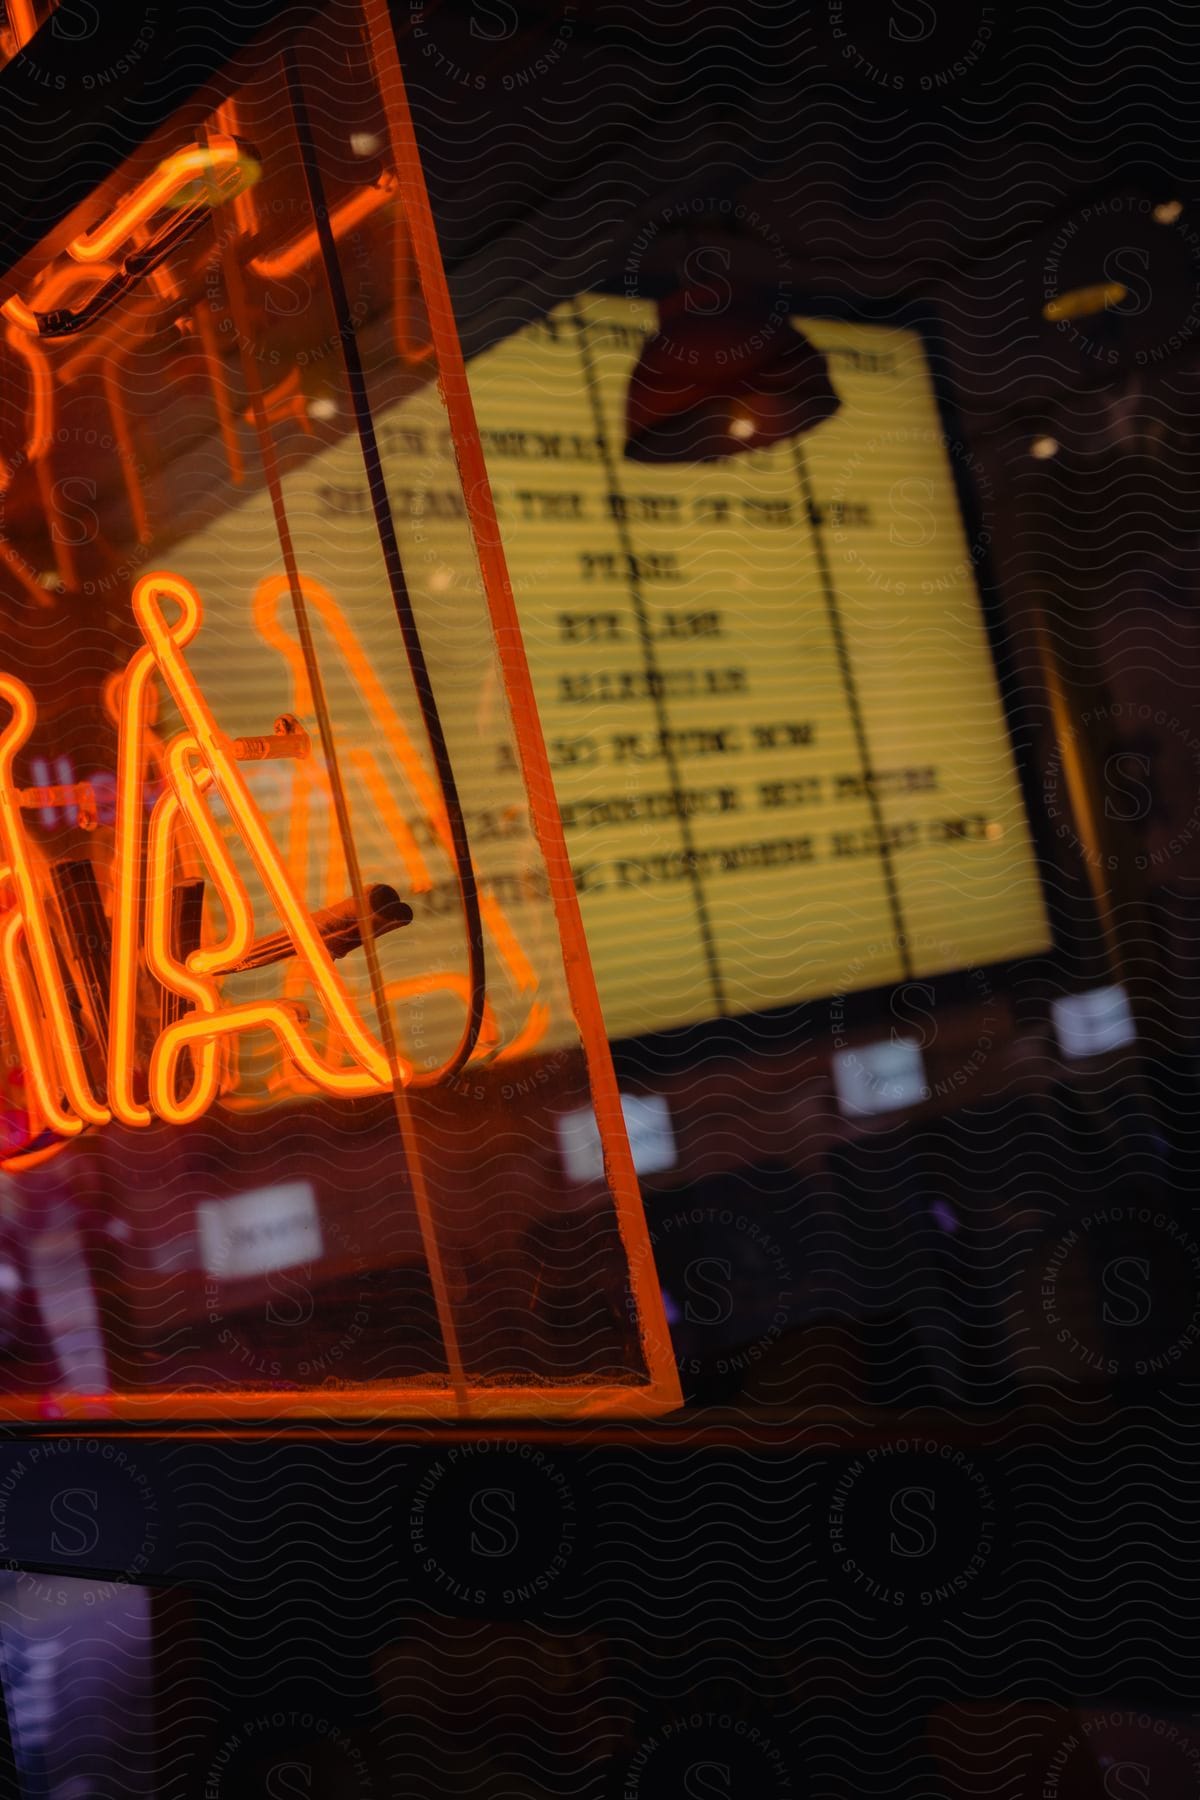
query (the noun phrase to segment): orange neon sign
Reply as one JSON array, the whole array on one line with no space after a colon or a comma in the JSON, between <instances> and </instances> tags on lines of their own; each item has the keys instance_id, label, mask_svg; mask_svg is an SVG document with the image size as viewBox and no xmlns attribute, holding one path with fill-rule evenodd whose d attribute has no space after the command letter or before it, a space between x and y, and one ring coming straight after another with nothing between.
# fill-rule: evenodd
<instances>
[{"instance_id":1,"label":"orange neon sign","mask_svg":"<svg viewBox=\"0 0 1200 1800\"><path fill-rule=\"evenodd\" d=\"M353 1097L435 1082L442 1072L392 1062L337 967L330 946L357 927L338 891L347 869L336 844L325 859L325 904L314 914L303 898L309 887L309 816L330 782L298 717L312 711L313 697L299 644L281 624L287 577L270 576L256 588L252 612L262 639L280 653L290 672L293 710L277 720L272 735L230 738L221 731L186 655L202 627L202 606L195 587L177 575L159 571L138 581L131 601L143 644L105 685L105 703L119 731L112 850L105 876L109 941L106 966L91 984L104 998L93 1005L88 1043L80 1042L81 992L55 910L53 879L23 820L52 794L75 807L80 829L97 830L95 791L85 782L53 789L17 785L16 762L36 727L34 698L17 678L0 674L0 699L10 711L0 734L0 882L12 901L0 916L0 973L24 1069L32 1136L46 1130L65 1138L112 1119L129 1126L191 1122L236 1086L234 1045L243 1033L273 1038L281 1064L273 1089ZM304 600L328 632L434 845L449 855L450 831L440 790L332 593L319 581L300 577ZM488 1001L476 1054L494 1061L530 1054L551 1023L534 968L499 900L484 886L479 903L495 961L526 1015L505 1037ZM349 758L413 893L429 892L434 876L387 770L373 749L360 747ZM242 774L242 766L281 758L296 769L285 844L277 843ZM470 986L462 971L441 969L389 980L382 991L389 1006L440 992L470 1007ZM286 963L281 997L236 1000L223 992L223 978L277 959ZM256 938L256 907L230 839L238 840L282 931ZM179 893L198 882L208 900L193 943L176 941ZM375 887L371 928L386 930L412 916L392 890ZM145 970L161 994L160 1028L148 1057L144 1051ZM174 703L184 728L166 741L157 729L159 684ZM314 993L322 1018L309 1018Z\"/></svg>"}]
</instances>

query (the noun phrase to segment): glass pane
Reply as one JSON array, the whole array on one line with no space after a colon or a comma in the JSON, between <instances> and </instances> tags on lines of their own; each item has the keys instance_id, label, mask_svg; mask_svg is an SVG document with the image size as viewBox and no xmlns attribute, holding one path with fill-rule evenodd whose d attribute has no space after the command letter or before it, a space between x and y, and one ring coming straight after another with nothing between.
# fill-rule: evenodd
<instances>
[{"instance_id":1,"label":"glass pane","mask_svg":"<svg viewBox=\"0 0 1200 1800\"><path fill-rule=\"evenodd\" d=\"M4 309L14 440L0 503L0 591L13 626L0 695L6 909L0 929L7 1076L3 1216L10 1324L2 1377L17 1412L204 1414L310 1411L660 1410L677 1397L646 1235L385 6L333 8L342 54L332 63L323 34L235 70L228 98L197 128L169 127L104 185L16 271ZM561 1115L600 1121L594 1180L567 1180Z\"/></svg>"}]
</instances>

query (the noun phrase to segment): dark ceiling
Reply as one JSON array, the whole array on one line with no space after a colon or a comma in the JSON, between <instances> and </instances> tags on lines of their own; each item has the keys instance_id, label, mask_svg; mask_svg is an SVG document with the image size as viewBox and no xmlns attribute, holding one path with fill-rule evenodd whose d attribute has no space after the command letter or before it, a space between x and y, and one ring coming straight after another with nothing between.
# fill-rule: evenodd
<instances>
[{"instance_id":1,"label":"dark ceiling","mask_svg":"<svg viewBox=\"0 0 1200 1800\"><path fill-rule=\"evenodd\" d=\"M1127 372L1187 363L1200 318L1200 16L1194 7L1118 5L1072 0L1056 7L981 4L979 0L815 0L815 4L701 4L693 0L550 0L530 7L505 0L407 0L395 8L418 130L464 335L473 349L569 293L594 283L646 290L669 279L687 254L724 244L748 278L826 300L929 299L948 338L964 409L980 421L1046 409L1056 391L1107 390ZM1130 276L1128 301L1096 337L1045 323L1042 305L1061 288L1106 279L1105 268ZM1157 224L1152 208L1179 199L1186 209L1172 225Z\"/></svg>"},{"instance_id":2,"label":"dark ceiling","mask_svg":"<svg viewBox=\"0 0 1200 1800\"><path fill-rule=\"evenodd\" d=\"M1067 0L1055 7L974 0L737 0L392 0L415 118L463 334L469 353L586 285L652 293L673 282L686 258L718 257L744 279L806 297L860 304L910 296L927 301L945 336L968 424L985 434L1051 417L1064 397L1091 432L1116 397L1189 389L1200 330L1200 16L1194 6ZM0 74L0 241L5 265L49 227L75 196L214 73L227 51L318 8L261 0L181 0L165 32L144 0L124 0L82 44L68 29L75 0L65 0L26 52ZM1117 272L1127 281L1125 302L1085 330L1045 322L1045 299ZM1160 225L1152 209L1180 201L1179 218ZM99 86L88 71L111 64L118 74Z\"/></svg>"}]
</instances>

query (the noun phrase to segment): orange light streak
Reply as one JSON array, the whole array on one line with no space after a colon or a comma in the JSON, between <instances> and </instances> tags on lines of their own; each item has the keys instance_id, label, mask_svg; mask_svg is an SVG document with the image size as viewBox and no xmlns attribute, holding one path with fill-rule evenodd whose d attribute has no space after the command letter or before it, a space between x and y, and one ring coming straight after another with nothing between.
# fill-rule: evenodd
<instances>
[{"instance_id":1,"label":"orange light streak","mask_svg":"<svg viewBox=\"0 0 1200 1800\"><path fill-rule=\"evenodd\" d=\"M55 529L56 496L47 458L53 439L53 377L46 357L35 341L17 327L10 326L5 335L7 343L22 359L29 369L31 421L25 449L26 457L34 466L43 513L50 524L50 536L57 575L65 587L74 589L77 579L77 565L72 546Z\"/></svg>"},{"instance_id":2,"label":"orange light streak","mask_svg":"<svg viewBox=\"0 0 1200 1800\"><path fill-rule=\"evenodd\" d=\"M30 41L38 30L37 12L32 0L9 0L6 8L9 31L13 45L13 56L19 53Z\"/></svg>"},{"instance_id":3,"label":"orange light streak","mask_svg":"<svg viewBox=\"0 0 1200 1800\"><path fill-rule=\"evenodd\" d=\"M21 1172L41 1166L65 1150L69 1140L64 1139L58 1142L53 1142L35 1151L19 1152L0 1161L0 1167L9 1172Z\"/></svg>"},{"instance_id":4,"label":"orange light streak","mask_svg":"<svg viewBox=\"0 0 1200 1800\"><path fill-rule=\"evenodd\" d=\"M260 399L264 417L272 424L280 423L287 417L298 418L307 433L311 434L313 429L308 412L308 399L301 389L299 368L294 369ZM248 422L253 422L256 410L252 404L243 415Z\"/></svg>"},{"instance_id":5,"label":"orange light streak","mask_svg":"<svg viewBox=\"0 0 1200 1800\"><path fill-rule=\"evenodd\" d=\"M430 359L434 352L433 340L427 336L424 342L416 342L410 337L408 311L415 300L420 301L419 289L414 289L412 246L407 220L401 207L396 209L393 227L393 329L397 353L406 364L415 366Z\"/></svg>"},{"instance_id":6,"label":"orange light streak","mask_svg":"<svg viewBox=\"0 0 1200 1800\"><path fill-rule=\"evenodd\" d=\"M242 485L245 475L245 466L239 439L237 418L230 394L229 380L221 359L211 306L205 303L195 308L192 315L204 356L221 438L231 479L235 485Z\"/></svg>"},{"instance_id":7,"label":"orange light streak","mask_svg":"<svg viewBox=\"0 0 1200 1800\"><path fill-rule=\"evenodd\" d=\"M172 956L170 899L176 872L175 837L182 814L178 793L162 795L152 814L148 839L145 944L147 967L163 987L191 1002L197 1013L210 1016L218 1010L219 996L214 982L195 976ZM175 1090L175 1062L152 1059L149 1077L149 1096L152 1109L169 1122L187 1123L201 1116L215 1099L219 1084L219 1045L214 1037L200 1043L193 1058L193 1081L186 1098L180 1101ZM169 766L187 781L186 759L195 749L188 739L175 740L168 755Z\"/></svg>"},{"instance_id":8,"label":"orange light streak","mask_svg":"<svg viewBox=\"0 0 1200 1800\"><path fill-rule=\"evenodd\" d=\"M113 869L112 948L108 1058L108 1098L114 1117L128 1126L149 1125L151 1113L135 1096L133 1079L136 1030L139 931L141 920L143 849L143 792L146 764L146 734L154 660L151 651L144 647L132 656L121 687Z\"/></svg>"},{"instance_id":9,"label":"orange light streak","mask_svg":"<svg viewBox=\"0 0 1200 1800\"><path fill-rule=\"evenodd\" d=\"M95 290L116 273L114 266L102 263L86 269L67 264L52 268L40 278L31 297L36 309L14 294L4 302L0 310L12 325L36 337L38 333L38 314L47 312L60 305L68 293L85 281Z\"/></svg>"},{"instance_id":10,"label":"orange light streak","mask_svg":"<svg viewBox=\"0 0 1200 1800\"><path fill-rule=\"evenodd\" d=\"M167 267L161 265L150 271L147 278L151 287L162 300L169 301L178 300L181 291L179 286Z\"/></svg>"},{"instance_id":11,"label":"orange light streak","mask_svg":"<svg viewBox=\"0 0 1200 1800\"><path fill-rule=\"evenodd\" d=\"M43 514L50 522L50 539L57 578L65 589L75 590L78 579L78 568L73 546L69 540L59 534L55 526L57 502L58 498L50 459L45 454L33 463Z\"/></svg>"},{"instance_id":12,"label":"orange light streak","mask_svg":"<svg viewBox=\"0 0 1200 1800\"><path fill-rule=\"evenodd\" d=\"M163 1116L171 1122L183 1122L168 1095L173 1091L176 1061L183 1050L219 1035L256 1030L272 1031L290 1058L318 1090L336 1097L358 1097L390 1090L392 1085L385 1058L382 1078L373 1067L332 1068L322 1060L301 1031L297 1014L305 1011L282 1001L252 1001L225 1007L214 1017L193 1014L164 1030L155 1045L151 1062L151 1090L167 1104ZM411 1064L400 1060L401 1080L411 1080Z\"/></svg>"},{"instance_id":13,"label":"orange light streak","mask_svg":"<svg viewBox=\"0 0 1200 1800\"><path fill-rule=\"evenodd\" d=\"M59 1096L59 1083L52 1074L46 1052L46 1034L27 986L25 972L19 948L24 938L24 925L19 912L15 910L7 914L0 926L0 963L27 1084L39 1113L48 1126L65 1137L79 1135L83 1121L62 1106Z\"/></svg>"},{"instance_id":14,"label":"orange light streak","mask_svg":"<svg viewBox=\"0 0 1200 1800\"><path fill-rule=\"evenodd\" d=\"M519 991L536 993L539 984L537 975L519 942L500 904L492 893L486 890L481 897L481 912Z\"/></svg>"},{"instance_id":15,"label":"orange light streak","mask_svg":"<svg viewBox=\"0 0 1200 1800\"><path fill-rule=\"evenodd\" d=\"M224 938L192 951L187 960L187 969L198 976L207 976L238 961L248 951L255 934L251 901L224 839L201 796L201 790L211 784L211 771L201 770L193 777L188 764L200 754L194 739L183 735L173 740L166 753L168 781L211 873L227 920Z\"/></svg>"},{"instance_id":16,"label":"orange light streak","mask_svg":"<svg viewBox=\"0 0 1200 1800\"><path fill-rule=\"evenodd\" d=\"M52 1037L54 1057L60 1069L65 1097L78 1120L100 1125L110 1118L109 1110L95 1099L80 1055L38 883L32 865L13 777L15 753L29 740L35 719L34 701L27 687L13 676L0 674L0 697L12 708L12 715L0 738L0 841L17 901L16 916L25 939ZM26 1026L32 1026L31 1009L26 1013ZM6 940L11 951L14 941L10 935Z\"/></svg>"},{"instance_id":17,"label":"orange light streak","mask_svg":"<svg viewBox=\"0 0 1200 1800\"><path fill-rule=\"evenodd\" d=\"M180 293L179 285L164 264L150 270L145 278L149 286L159 299L165 301L177 300ZM136 251L144 250L151 241L152 234L145 224L140 224L131 233L132 248ZM77 275L86 271L76 271Z\"/></svg>"},{"instance_id":18,"label":"orange light streak","mask_svg":"<svg viewBox=\"0 0 1200 1800\"><path fill-rule=\"evenodd\" d=\"M242 236L253 236L258 230L258 210L252 184L248 184L235 195L233 203L235 225ZM240 117L236 100L231 96L216 111L216 119L219 130L235 140L242 135Z\"/></svg>"},{"instance_id":19,"label":"orange light streak","mask_svg":"<svg viewBox=\"0 0 1200 1800\"><path fill-rule=\"evenodd\" d=\"M490 890L483 888L480 893L481 916L511 977L517 993L531 1000L524 1026L496 1054L494 1060L498 1062L514 1060L531 1053L547 1034L551 1021L550 1007L535 998L541 986L536 971L521 945L503 908Z\"/></svg>"},{"instance_id":20,"label":"orange light streak","mask_svg":"<svg viewBox=\"0 0 1200 1800\"><path fill-rule=\"evenodd\" d=\"M329 211L329 222L335 238L339 238L389 203L398 191L397 178L385 170L375 182L366 186ZM312 228L292 240L279 251L250 258L249 268L263 279L280 279L300 271L320 255L320 243L316 229Z\"/></svg>"},{"instance_id":21,"label":"orange light streak","mask_svg":"<svg viewBox=\"0 0 1200 1800\"><path fill-rule=\"evenodd\" d=\"M13 295L0 306L0 310L11 323L30 333L36 334L38 329L37 317L19 296Z\"/></svg>"},{"instance_id":22,"label":"orange light streak","mask_svg":"<svg viewBox=\"0 0 1200 1800\"><path fill-rule=\"evenodd\" d=\"M232 171L238 175L238 185L251 179L250 170L237 143L228 138L211 138L207 147L196 146L170 154L149 177L119 202L103 223L73 239L67 246L68 252L78 262L91 263L103 260L159 210L171 204L188 185L208 177L213 206L231 197L236 188L227 178Z\"/></svg>"},{"instance_id":23,"label":"orange light streak","mask_svg":"<svg viewBox=\"0 0 1200 1800\"><path fill-rule=\"evenodd\" d=\"M469 977L461 971L445 969L429 971L417 976L397 978L388 982L385 990L389 1001L409 1000L437 993L446 993L461 1001L465 1014L471 1003L471 985ZM477 1054L481 1060L488 1060L502 1038L490 1000L484 1000ZM415 1089L429 1085L437 1070L414 1074L412 1085Z\"/></svg>"},{"instance_id":24,"label":"orange light streak","mask_svg":"<svg viewBox=\"0 0 1200 1800\"><path fill-rule=\"evenodd\" d=\"M30 400L32 416L25 447L28 459L33 463L45 455L52 441L53 382L47 359L42 351L19 328L10 328L6 333L6 341L28 366L31 387Z\"/></svg>"}]
</instances>

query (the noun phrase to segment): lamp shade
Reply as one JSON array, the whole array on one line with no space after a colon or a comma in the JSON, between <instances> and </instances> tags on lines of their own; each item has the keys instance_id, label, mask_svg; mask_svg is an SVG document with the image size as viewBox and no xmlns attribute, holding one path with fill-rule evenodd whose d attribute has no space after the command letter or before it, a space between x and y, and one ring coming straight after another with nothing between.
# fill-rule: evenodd
<instances>
[{"instance_id":1,"label":"lamp shade","mask_svg":"<svg viewBox=\"0 0 1200 1800\"><path fill-rule=\"evenodd\" d=\"M664 462L710 461L769 446L810 431L836 412L840 403L830 379L825 356L786 318L781 318L753 293L740 296L718 314L711 311L711 292L683 289L659 302L659 329L646 342L630 379L626 411L625 456L635 461Z\"/></svg>"}]
</instances>

